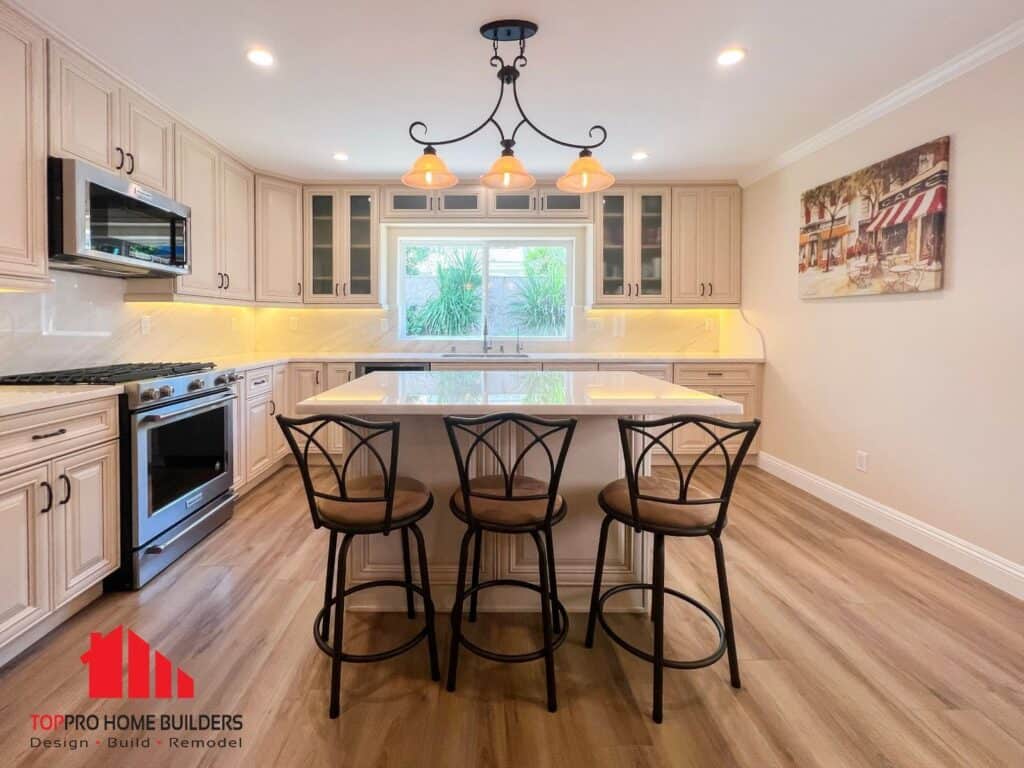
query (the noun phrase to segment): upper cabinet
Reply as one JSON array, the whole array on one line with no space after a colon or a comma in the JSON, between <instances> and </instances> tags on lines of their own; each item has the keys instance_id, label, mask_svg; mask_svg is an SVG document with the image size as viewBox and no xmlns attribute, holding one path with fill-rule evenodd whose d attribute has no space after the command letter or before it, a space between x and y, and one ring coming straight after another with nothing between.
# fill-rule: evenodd
<instances>
[{"instance_id":1,"label":"upper cabinet","mask_svg":"<svg viewBox=\"0 0 1024 768\"><path fill-rule=\"evenodd\" d=\"M599 195L595 226L594 304L599 305L627 305L664 304L671 302L670 221L670 189L658 187L617 187Z\"/></svg>"},{"instance_id":2,"label":"upper cabinet","mask_svg":"<svg viewBox=\"0 0 1024 768\"><path fill-rule=\"evenodd\" d=\"M708 186L704 187L681 187L673 189L672 204L673 230L673 302L679 304L733 305L740 303L741 259L741 190L736 186Z\"/></svg>"},{"instance_id":3,"label":"upper cabinet","mask_svg":"<svg viewBox=\"0 0 1024 768\"><path fill-rule=\"evenodd\" d=\"M309 303L330 304L379 304L378 218L378 194L375 188L310 187L304 191L305 233L305 301Z\"/></svg>"},{"instance_id":4,"label":"upper cabinet","mask_svg":"<svg viewBox=\"0 0 1024 768\"><path fill-rule=\"evenodd\" d=\"M222 295L228 298L251 302L255 297L255 177L249 169L227 156L220 157L219 188L221 255L220 263L224 276Z\"/></svg>"},{"instance_id":5,"label":"upper cabinet","mask_svg":"<svg viewBox=\"0 0 1024 768\"><path fill-rule=\"evenodd\" d=\"M255 184L256 194L256 300L264 302L298 304L303 303L303 191L300 185L273 177L257 176Z\"/></svg>"},{"instance_id":6,"label":"upper cabinet","mask_svg":"<svg viewBox=\"0 0 1024 768\"><path fill-rule=\"evenodd\" d=\"M189 240L190 250L191 273L178 278L180 292L192 295L218 297L224 284L220 259L221 241L218 226L218 186L219 152L215 147L197 135L185 130L179 130L176 144L176 181L179 200L191 209Z\"/></svg>"},{"instance_id":7,"label":"upper cabinet","mask_svg":"<svg viewBox=\"0 0 1024 768\"><path fill-rule=\"evenodd\" d=\"M52 155L78 158L123 175L165 195L174 196L174 122L172 118L96 66L59 43L50 41L50 96L49 101L50 151Z\"/></svg>"},{"instance_id":8,"label":"upper cabinet","mask_svg":"<svg viewBox=\"0 0 1024 768\"><path fill-rule=\"evenodd\" d=\"M49 287L46 245L46 204L45 39L41 31L5 6L0 4L0 110L4 116L0 120L0 264L0 289L40 290Z\"/></svg>"},{"instance_id":9,"label":"upper cabinet","mask_svg":"<svg viewBox=\"0 0 1024 768\"><path fill-rule=\"evenodd\" d=\"M485 188L477 186L459 186L437 191L425 191L396 186L386 187L384 191L385 207L384 216L389 218L456 217L479 217L487 214L487 197Z\"/></svg>"},{"instance_id":10,"label":"upper cabinet","mask_svg":"<svg viewBox=\"0 0 1024 768\"><path fill-rule=\"evenodd\" d=\"M591 214L591 195L562 192L553 186L544 186L524 191L509 191L491 190L488 195L487 215L495 217L589 218Z\"/></svg>"}]
</instances>

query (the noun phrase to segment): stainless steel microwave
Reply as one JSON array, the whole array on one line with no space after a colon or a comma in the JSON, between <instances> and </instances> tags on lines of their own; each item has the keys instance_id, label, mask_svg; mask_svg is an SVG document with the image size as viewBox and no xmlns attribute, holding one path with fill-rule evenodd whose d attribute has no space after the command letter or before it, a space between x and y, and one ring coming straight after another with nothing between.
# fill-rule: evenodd
<instances>
[{"instance_id":1,"label":"stainless steel microwave","mask_svg":"<svg viewBox=\"0 0 1024 768\"><path fill-rule=\"evenodd\" d=\"M141 277L171 277L190 273L190 208L170 198L151 191L131 180L79 160L50 157L48 170L50 263L53 268L126 278Z\"/></svg>"}]
</instances>

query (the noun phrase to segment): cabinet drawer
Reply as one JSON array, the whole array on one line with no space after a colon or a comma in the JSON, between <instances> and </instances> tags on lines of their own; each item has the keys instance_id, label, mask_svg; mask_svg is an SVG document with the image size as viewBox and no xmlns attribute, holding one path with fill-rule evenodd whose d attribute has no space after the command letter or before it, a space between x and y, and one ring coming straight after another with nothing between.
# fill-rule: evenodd
<instances>
[{"instance_id":1,"label":"cabinet drawer","mask_svg":"<svg viewBox=\"0 0 1024 768\"><path fill-rule=\"evenodd\" d=\"M729 385L755 385L757 381L757 366L750 364L695 364L687 363L674 365L674 383L682 385L708 385L712 386Z\"/></svg>"},{"instance_id":2,"label":"cabinet drawer","mask_svg":"<svg viewBox=\"0 0 1024 768\"><path fill-rule=\"evenodd\" d=\"M246 389L247 397L253 397L267 393L272 391L273 385L273 367L270 367L249 370L246 375Z\"/></svg>"},{"instance_id":3,"label":"cabinet drawer","mask_svg":"<svg viewBox=\"0 0 1024 768\"><path fill-rule=\"evenodd\" d=\"M599 370L604 371L619 371L632 372L666 381L671 381L673 371L672 366L667 364L647 363L599 363Z\"/></svg>"},{"instance_id":4,"label":"cabinet drawer","mask_svg":"<svg viewBox=\"0 0 1024 768\"><path fill-rule=\"evenodd\" d=\"M39 410L0 419L0 465L6 469L48 459L81 448L97 444L118 436L118 402L116 397L106 398Z\"/></svg>"}]
</instances>

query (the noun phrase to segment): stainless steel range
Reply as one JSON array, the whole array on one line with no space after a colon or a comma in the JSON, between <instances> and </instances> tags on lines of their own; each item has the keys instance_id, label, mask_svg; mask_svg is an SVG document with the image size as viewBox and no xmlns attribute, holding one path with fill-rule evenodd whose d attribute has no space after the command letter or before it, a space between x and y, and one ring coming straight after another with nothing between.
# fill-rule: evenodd
<instances>
[{"instance_id":1,"label":"stainless steel range","mask_svg":"<svg viewBox=\"0 0 1024 768\"><path fill-rule=\"evenodd\" d=\"M120 365L0 377L0 384L125 384L120 406L121 470L122 568L108 579L108 587L140 588L232 515L235 498L231 488L233 475L233 411L236 399L230 386L238 379L233 370L215 369L212 363L153 363Z\"/></svg>"}]
</instances>

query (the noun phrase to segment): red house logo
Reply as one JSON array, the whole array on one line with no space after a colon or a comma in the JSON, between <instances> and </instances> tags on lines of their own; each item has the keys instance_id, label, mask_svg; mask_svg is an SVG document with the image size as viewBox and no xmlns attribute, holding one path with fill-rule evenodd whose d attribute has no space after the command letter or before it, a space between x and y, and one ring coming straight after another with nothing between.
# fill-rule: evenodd
<instances>
[{"instance_id":1,"label":"red house logo","mask_svg":"<svg viewBox=\"0 0 1024 768\"><path fill-rule=\"evenodd\" d=\"M123 667L124 629L123 624L105 635L98 632L90 633L90 649L79 658L89 669L89 698L123 698ZM157 650L151 654L149 643L132 631L128 629L128 698L143 699L152 697L166 699L174 698L172 691L172 674L174 670L171 661ZM194 680L179 667L176 672L177 699L189 699L194 697ZM153 671L151 676L151 656Z\"/></svg>"}]
</instances>

